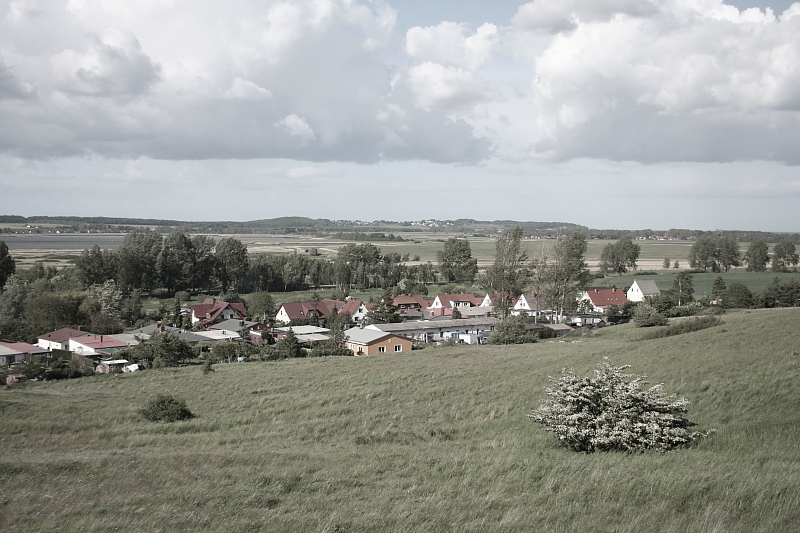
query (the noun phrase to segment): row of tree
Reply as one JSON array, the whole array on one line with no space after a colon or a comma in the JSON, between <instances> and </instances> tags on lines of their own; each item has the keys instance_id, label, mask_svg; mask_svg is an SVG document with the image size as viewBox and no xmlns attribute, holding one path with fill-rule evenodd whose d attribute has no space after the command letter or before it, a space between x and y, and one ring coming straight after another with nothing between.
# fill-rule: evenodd
<instances>
[{"instance_id":1,"label":"row of tree","mask_svg":"<svg viewBox=\"0 0 800 533\"><path fill-rule=\"evenodd\" d=\"M797 265L799 260L795 245L791 240L783 240L774 245L772 256L769 252L769 247L766 241L758 240L751 242L746 252L741 255L738 243L730 237L709 236L698 238L690 250L689 261L691 268L715 272L726 272L732 267L747 263L747 271L762 272L767 270L767 265L771 262L773 272L784 272Z\"/></svg>"}]
</instances>

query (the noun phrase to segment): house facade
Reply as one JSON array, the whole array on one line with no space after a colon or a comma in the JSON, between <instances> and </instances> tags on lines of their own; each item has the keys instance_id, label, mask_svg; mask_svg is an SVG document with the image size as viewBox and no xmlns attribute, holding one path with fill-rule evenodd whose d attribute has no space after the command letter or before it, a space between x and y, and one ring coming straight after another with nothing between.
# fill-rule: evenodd
<instances>
[{"instance_id":1,"label":"house facade","mask_svg":"<svg viewBox=\"0 0 800 533\"><path fill-rule=\"evenodd\" d=\"M412 350L413 344L411 340L392 333L385 332L375 329L356 327L345 331L345 347L350 350L357 356L409 352Z\"/></svg>"},{"instance_id":2,"label":"house facade","mask_svg":"<svg viewBox=\"0 0 800 533\"><path fill-rule=\"evenodd\" d=\"M479 338L486 336L492 332L499 320L493 317L482 317L467 319L451 319L384 324L372 324L364 328L377 330L387 333L392 333L412 340L416 342L435 342L451 338L456 339L461 339L470 344L477 342Z\"/></svg>"},{"instance_id":3,"label":"house facade","mask_svg":"<svg viewBox=\"0 0 800 533\"><path fill-rule=\"evenodd\" d=\"M636 302L640 302L644 301L646 297L659 295L662 292L658 288L653 280L635 280L626 293L627 301Z\"/></svg>"},{"instance_id":4,"label":"house facade","mask_svg":"<svg viewBox=\"0 0 800 533\"><path fill-rule=\"evenodd\" d=\"M579 307L582 302L585 307L589 307L593 313L606 313L611 305L623 305L628 301L624 291L616 288L594 287L581 292L578 297Z\"/></svg>"}]
</instances>

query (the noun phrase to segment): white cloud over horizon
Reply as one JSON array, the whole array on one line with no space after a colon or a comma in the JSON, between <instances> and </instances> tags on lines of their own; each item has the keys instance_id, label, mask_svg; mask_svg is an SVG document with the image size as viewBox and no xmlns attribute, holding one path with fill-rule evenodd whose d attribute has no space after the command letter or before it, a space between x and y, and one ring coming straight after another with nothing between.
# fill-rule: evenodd
<instances>
[{"instance_id":1,"label":"white cloud over horizon","mask_svg":"<svg viewBox=\"0 0 800 533\"><path fill-rule=\"evenodd\" d=\"M736 8L717 0L537 0L520 4L512 19L475 24L446 20L433 25L399 28L397 6L390 0L239 0L220 8L218 2L177 0L128 4L98 0L18 0L0 2L0 161L0 183L8 194L25 195L47 171L55 182L88 185L113 196L115 183L142 183L179 166L207 186L215 183L213 172L199 171L202 160L252 173L245 181L259 191L258 180L277 180L278 176L255 173L257 167L281 168L273 161L295 161L318 174L320 186L339 190L362 204L379 201L381 187L426 190L434 178L458 205L465 205L483 179L496 188L464 211L447 217L541 219L536 211L506 217L480 215L497 212L520 196L519 189L548 190L564 215L548 219L578 222L571 208L569 194L548 181L553 174L570 183L588 182L593 166L618 170L598 172L606 181L617 171L653 196L666 179L685 184L689 196L710 204L709 214L684 213L668 227L712 224L713 216L733 222L724 208L746 198L762 206L741 217L746 227L781 224L767 202L800 198L800 2L780 11ZM621 227L657 226L653 209L635 214L597 215L597 220ZM307 214L301 202L281 205L281 214ZM685 196L664 198L664 220ZM143 216L161 216L141 197ZM447 218L414 206L419 218ZM288 178L284 186L297 193L308 191ZM715 184L717 195L707 195L702 180ZM96 172L128 165L128 180L120 171ZM351 176L372 176L369 186ZM733 177L727 182L718 175L719 167ZM20 205L2 200L3 211ZM681 181L687 173L696 177L694 183ZM225 218L240 218L231 207Z\"/></svg>"}]
</instances>

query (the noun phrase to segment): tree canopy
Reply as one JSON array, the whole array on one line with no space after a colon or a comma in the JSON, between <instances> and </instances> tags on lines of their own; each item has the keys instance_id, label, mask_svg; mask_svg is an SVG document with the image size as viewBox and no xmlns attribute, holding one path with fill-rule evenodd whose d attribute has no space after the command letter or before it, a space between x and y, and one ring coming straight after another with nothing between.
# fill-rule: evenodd
<instances>
[{"instance_id":1,"label":"tree canopy","mask_svg":"<svg viewBox=\"0 0 800 533\"><path fill-rule=\"evenodd\" d=\"M465 239L450 238L445 241L443 250L437 252L440 273L444 281L460 283L472 283L477 272L477 259L472 257L469 241Z\"/></svg>"}]
</instances>

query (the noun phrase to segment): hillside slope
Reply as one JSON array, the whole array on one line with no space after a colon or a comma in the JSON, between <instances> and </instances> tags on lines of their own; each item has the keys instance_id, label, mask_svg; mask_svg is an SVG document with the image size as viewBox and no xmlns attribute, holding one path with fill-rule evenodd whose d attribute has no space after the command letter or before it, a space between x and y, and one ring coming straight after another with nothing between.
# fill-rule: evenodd
<instances>
[{"instance_id":1,"label":"hillside slope","mask_svg":"<svg viewBox=\"0 0 800 533\"><path fill-rule=\"evenodd\" d=\"M654 341L639 341L642 332L626 324L572 341L509 347L454 347L367 358L330 358L269 363L216 365L217 372L204 376L197 367L21 386L0 392L2 420L0 471L0 530L7 531L513 531L730 532L795 531L800 518L800 309L756 311L726 315L723 326ZM690 448L666 454L577 454L558 447L553 438L524 416L537 406L548 377L566 366L586 375L604 355L666 385L666 391L690 398L689 417L700 429L717 428L712 437ZM152 424L139 419L135 410L153 395L164 392L185 398L198 418L174 424Z\"/></svg>"}]
</instances>

